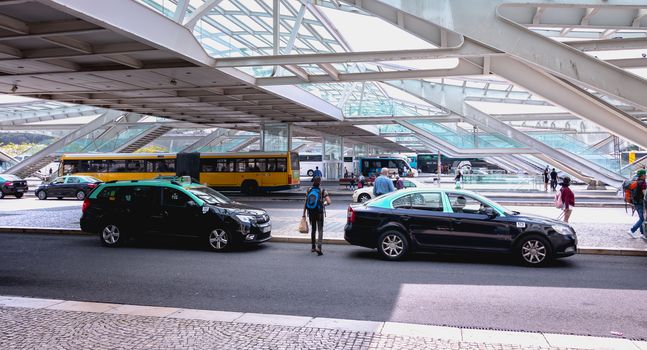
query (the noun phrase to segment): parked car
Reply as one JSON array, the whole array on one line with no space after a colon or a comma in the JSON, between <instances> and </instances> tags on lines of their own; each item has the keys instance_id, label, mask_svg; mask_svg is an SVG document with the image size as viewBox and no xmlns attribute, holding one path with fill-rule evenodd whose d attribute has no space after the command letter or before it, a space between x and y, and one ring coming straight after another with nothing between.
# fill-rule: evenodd
<instances>
[{"instance_id":1,"label":"parked car","mask_svg":"<svg viewBox=\"0 0 647 350\"><path fill-rule=\"evenodd\" d=\"M572 227L558 220L522 214L508 210L495 202L470 191L437 189L431 188L414 188L400 190L377 198L359 205L353 203L348 209L345 230L345 240L354 245L377 249L380 255L386 260L397 260L405 258L412 251L445 252L495 252L513 254L526 264L532 266L540 266L555 258L570 256L577 252L577 237Z\"/></svg>"},{"instance_id":2,"label":"parked car","mask_svg":"<svg viewBox=\"0 0 647 350\"><path fill-rule=\"evenodd\" d=\"M84 200L88 194L96 188L102 181L89 176L75 176L71 175L58 177L51 181L40 185L35 192L36 196L41 200L44 200L50 197L55 197L59 199L66 197L74 197L79 200Z\"/></svg>"},{"instance_id":3,"label":"parked car","mask_svg":"<svg viewBox=\"0 0 647 350\"><path fill-rule=\"evenodd\" d=\"M28 191L28 186L26 181L17 176L9 174L0 174L0 199L4 198L5 195L12 195L18 198L22 198L24 194Z\"/></svg>"},{"instance_id":4,"label":"parked car","mask_svg":"<svg viewBox=\"0 0 647 350\"><path fill-rule=\"evenodd\" d=\"M83 231L99 234L101 242L106 246L120 246L129 238L136 236L151 236L198 237L211 250L222 251L241 244L257 244L268 241L271 237L271 225L270 218L266 211L233 201L213 189L194 183L163 179L161 180L149 180L108 182L101 185L87 197L83 204L82 210L81 227Z\"/></svg>"},{"instance_id":5,"label":"parked car","mask_svg":"<svg viewBox=\"0 0 647 350\"><path fill-rule=\"evenodd\" d=\"M362 203L374 198L373 191L373 186L367 186L362 188L359 188L353 192L352 201L355 202ZM428 185L418 181L407 178L402 178L403 182L404 188L409 188L424 187ZM396 180L394 178L393 182L395 187Z\"/></svg>"}]
</instances>

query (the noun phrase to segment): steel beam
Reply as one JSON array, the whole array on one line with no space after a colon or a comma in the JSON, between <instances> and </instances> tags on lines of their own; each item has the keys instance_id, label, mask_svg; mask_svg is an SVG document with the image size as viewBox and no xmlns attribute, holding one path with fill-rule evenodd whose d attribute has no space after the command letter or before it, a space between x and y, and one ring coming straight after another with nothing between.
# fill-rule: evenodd
<instances>
[{"instance_id":1,"label":"steel beam","mask_svg":"<svg viewBox=\"0 0 647 350\"><path fill-rule=\"evenodd\" d=\"M218 5L222 0L205 0L205 2L190 15L183 24L187 28L192 31L199 20L204 16L212 9Z\"/></svg>"},{"instance_id":2,"label":"steel beam","mask_svg":"<svg viewBox=\"0 0 647 350\"><path fill-rule=\"evenodd\" d=\"M581 118L592 122L614 134L630 141L647 149L647 125L615 107L605 102L584 90L564 80L537 70L511 57L493 57L491 64L491 71L542 96L557 105L562 107Z\"/></svg>"},{"instance_id":3,"label":"steel beam","mask_svg":"<svg viewBox=\"0 0 647 350\"><path fill-rule=\"evenodd\" d=\"M344 0L392 23L397 23L397 15L402 12L466 36L483 44L519 58L538 66L560 77L581 83L590 88L629 102L642 109L647 109L647 81L639 77L563 44L537 34L505 17L499 6L511 1L503 0L474 0L462 1L440 0ZM616 1L623 4L645 5L637 1ZM571 3L584 5L592 2L579 0ZM539 1L528 1L539 6L546 6ZM596 4L602 5L603 1L592 1Z\"/></svg>"},{"instance_id":4,"label":"steel beam","mask_svg":"<svg viewBox=\"0 0 647 350\"><path fill-rule=\"evenodd\" d=\"M223 136L227 135L230 131L229 129L218 128L209 134L200 138L197 141L181 150L180 152L188 152L197 150L211 143L215 140Z\"/></svg>"}]
</instances>

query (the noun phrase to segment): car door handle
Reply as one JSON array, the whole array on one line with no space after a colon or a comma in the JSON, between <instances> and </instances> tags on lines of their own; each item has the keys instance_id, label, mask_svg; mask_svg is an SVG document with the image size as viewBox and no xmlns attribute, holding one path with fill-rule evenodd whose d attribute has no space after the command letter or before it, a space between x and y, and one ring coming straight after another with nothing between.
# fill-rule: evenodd
<instances>
[{"instance_id":1,"label":"car door handle","mask_svg":"<svg viewBox=\"0 0 647 350\"><path fill-rule=\"evenodd\" d=\"M403 221L407 221L411 219L411 217L407 215L403 215L401 216L400 216Z\"/></svg>"},{"instance_id":2,"label":"car door handle","mask_svg":"<svg viewBox=\"0 0 647 350\"><path fill-rule=\"evenodd\" d=\"M454 219L452 221L453 224L461 224L462 222L462 220Z\"/></svg>"}]
</instances>

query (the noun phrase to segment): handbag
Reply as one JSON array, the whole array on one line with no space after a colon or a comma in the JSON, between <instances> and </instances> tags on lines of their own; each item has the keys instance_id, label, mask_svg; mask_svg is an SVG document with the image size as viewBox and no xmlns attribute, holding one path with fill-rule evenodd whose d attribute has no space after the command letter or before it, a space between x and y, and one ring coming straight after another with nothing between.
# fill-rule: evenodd
<instances>
[{"instance_id":1,"label":"handbag","mask_svg":"<svg viewBox=\"0 0 647 350\"><path fill-rule=\"evenodd\" d=\"M302 216L299 226L299 233L306 234L309 232L309 229L307 221L305 216Z\"/></svg>"}]
</instances>

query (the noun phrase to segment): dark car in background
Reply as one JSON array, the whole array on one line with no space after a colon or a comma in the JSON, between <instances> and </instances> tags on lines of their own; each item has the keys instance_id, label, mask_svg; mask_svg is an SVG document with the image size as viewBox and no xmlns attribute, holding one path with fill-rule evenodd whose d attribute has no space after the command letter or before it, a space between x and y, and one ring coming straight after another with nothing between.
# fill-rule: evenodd
<instances>
[{"instance_id":1,"label":"dark car in background","mask_svg":"<svg viewBox=\"0 0 647 350\"><path fill-rule=\"evenodd\" d=\"M194 183L188 178L181 180L170 180L166 179L150 180L117 181L104 183L85 199L82 210L81 229L86 232L98 233L102 243L107 246L120 246L131 237L146 236L156 238L162 236L199 238L210 250L221 251L243 244L257 244L267 241L271 238L271 220L265 210L248 206L231 200L220 193L208 187Z\"/></svg>"},{"instance_id":2,"label":"dark car in background","mask_svg":"<svg viewBox=\"0 0 647 350\"><path fill-rule=\"evenodd\" d=\"M411 251L472 253L476 252L488 252L512 254L525 264L531 266L540 266L555 258L570 256L577 252L577 239L575 231L566 223L552 219L522 214L508 210L497 203L475 193L467 191L424 188L414 188L401 190L384 195L359 205L353 204L348 208L347 223L345 227L345 240L352 244L377 249L383 258L389 260L401 260Z\"/></svg>"},{"instance_id":3,"label":"dark car in background","mask_svg":"<svg viewBox=\"0 0 647 350\"><path fill-rule=\"evenodd\" d=\"M26 181L17 176L9 174L0 174L0 199L4 198L6 194L7 195L12 195L18 198L22 198L24 194L28 191L28 186Z\"/></svg>"},{"instance_id":4,"label":"dark car in background","mask_svg":"<svg viewBox=\"0 0 647 350\"><path fill-rule=\"evenodd\" d=\"M79 200L84 200L88 194L89 194L103 182L90 176L73 176L71 175L58 177L50 182L44 183L42 184L36 189L35 194L41 201L51 197L61 199L65 197L73 197Z\"/></svg>"}]
</instances>

